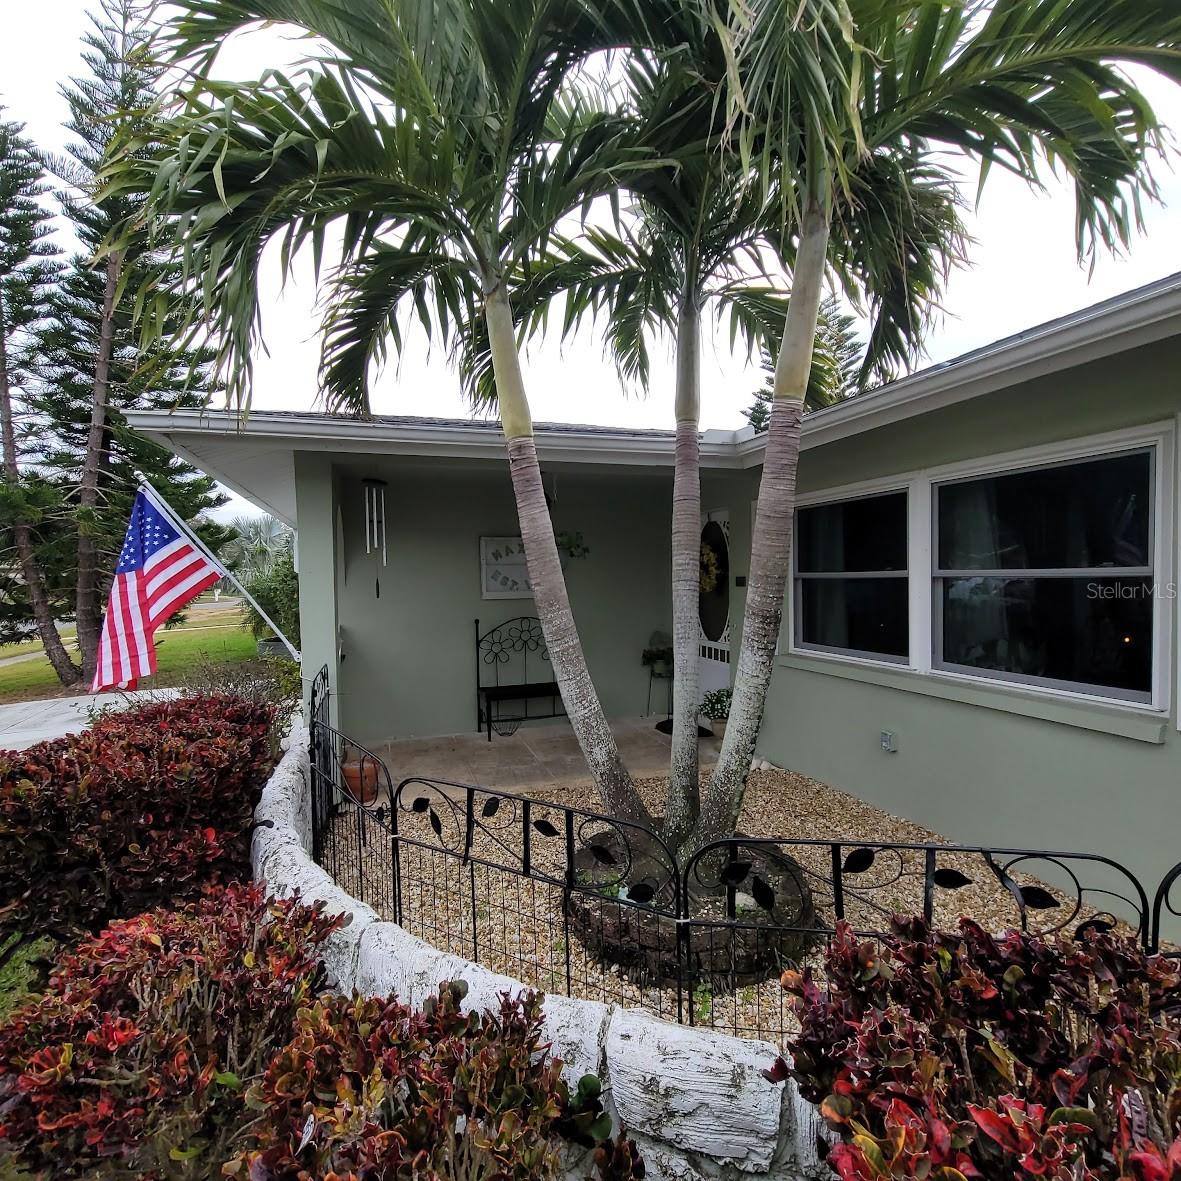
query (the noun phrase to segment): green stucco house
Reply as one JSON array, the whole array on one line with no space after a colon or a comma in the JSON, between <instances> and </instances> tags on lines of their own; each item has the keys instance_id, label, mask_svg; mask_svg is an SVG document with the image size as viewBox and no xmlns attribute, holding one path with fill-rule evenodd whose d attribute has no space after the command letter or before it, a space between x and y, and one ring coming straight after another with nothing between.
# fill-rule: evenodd
<instances>
[{"instance_id":1,"label":"green stucco house","mask_svg":"<svg viewBox=\"0 0 1181 1181\"><path fill-rule=\"evenodd\" d=\"M1104 851L1152 883L1181 858L1181 714L1178 709L1178 424L1181 413L1181 274L809 415L804 426L796 552L775 672L759 752L963 842ZM132 413L131 424L297 529L305 676L327 664L339 728L364 743L477 730L476 629L532 613L522 566L512 548L516 516L503 448L495 424L389 417L362 420L302 413ZM556 530L580 535L589 553L568 563L569 591L591 669L609 717L658 712L641 655L653 632L669 631L669 520L673 434L553 425L537 429L538 446ZM705 687L726 684L739 627L762 442L749 428L703 435L703 525L722 557L722 576L703 615L702 658Z\"/></svg>"}]
</instances>

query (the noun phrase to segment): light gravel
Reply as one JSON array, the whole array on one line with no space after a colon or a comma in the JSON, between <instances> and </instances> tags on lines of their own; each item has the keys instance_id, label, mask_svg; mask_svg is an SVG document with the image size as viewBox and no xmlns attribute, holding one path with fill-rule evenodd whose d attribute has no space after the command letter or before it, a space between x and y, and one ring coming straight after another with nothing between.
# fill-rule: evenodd
<instances>
[{"instance_id":1,"label":"light gravel","mask_svg":"<svg viewBox=\"0 0 1181 1181\"><path fill-rule=\"evenodd\" d=\"M595 962L563 919L561 885L535 879L546 874L560 882L564 871L563 813L546 803L593 810L598 800L589 780L529 789L532 878L520 876L522 817L516 805L504 800L492 816L481 815L489 796L475 796L476 833L467 859L462 858L465 799L423 789L429 808L415 813L406 797L400 817L403 926L436 946L546 991L566 992L582 998L645 1008L661 1017L711 1026L736 1035L780 1041L795 1025L776 979L716 994L707 987L646 987L624 978L616 967ZM830 842L842 842L838 857L844 862L855 850L873 850L873 863L860 872L844 874L844 913L857 930L882 930L890 913L922 913L926 852L875 849L881 843L948 843L941 836L822 783L790 771L775 769L751 773L739 827L746 835L821 842L814 846L788 846L807 876L823 925L834 921ZM980 853L937 852L933 863L944 882L954 870L969 884L934 889L934 924L952 930L964 914L994 932L1021 925L1020 907L998 873L1010 859L996 856L992 867ZM1038 902L1059 904L1025 912L1030 930L1072 932L1095 911L1081 902L1061 867L1040 862L1014 864L1007 874L1015 887L1031 887ZM372 821L365 823L364 858L358 866L340 852L334 871L341 884L395 920L392 842ZM667 780L652 777L636 781L651 811L661 812ZM1121 884L1094 869L1078 870L1084 886L1119 888ZM575 833L581 844L602 828L592 823ZM340 834L352 833L356 817L350 813L340 819ZM819 967L819 944L805 959ZM355 834L337 849L355 848ZM618 909L619 903L608 897L602 905ZM442 856L441 846L461 856ZM546 837L547 822L558 835Z\"/></svg>"}]
</instances>

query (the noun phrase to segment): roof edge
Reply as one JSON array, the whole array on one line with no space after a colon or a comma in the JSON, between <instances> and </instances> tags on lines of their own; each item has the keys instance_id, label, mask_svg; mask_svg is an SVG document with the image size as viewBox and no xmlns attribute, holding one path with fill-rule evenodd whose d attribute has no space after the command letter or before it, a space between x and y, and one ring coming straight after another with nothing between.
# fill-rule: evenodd
<instances>
[{"instance_id":1,"label":"roof edge","mask_svg":"<svg viewBox=\"0 0 1181 1181\"><path fill-rule=\"evenodd\" d=\"M1173 335L1181 332L1181 272L1030 329L805 416L800 445L812 448ZM500 452L500 433L481 423L462 420L360 419L309 413L256 411L244 416L230 410L139 411L125 412L131 427L149 434L167 436L177 433L263 436L292 443L329 444L347 451L379 450L395 454L427 453L460 458ZM663 464L671 462L675 446L672 433L557 424L537 424L538 449L543 458L588 462ZM759 464L766 439L748 426L733 431L707 430L702 437L702 462L709 467L749 467Z\"/></svg>"}]
</instances>

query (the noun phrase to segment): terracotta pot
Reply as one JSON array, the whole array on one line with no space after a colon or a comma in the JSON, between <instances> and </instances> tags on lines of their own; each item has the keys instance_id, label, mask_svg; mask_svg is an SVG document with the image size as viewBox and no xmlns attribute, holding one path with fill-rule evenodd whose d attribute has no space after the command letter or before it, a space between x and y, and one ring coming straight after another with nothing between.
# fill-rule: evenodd
<instances>
[{"instance_id":1,"label":"terracotta pot","mask_svg":"<svg viewBox=\"0 0 1181 1181\"><path fill-rule=\"evenodd\" d=\"M378 766L371 758L364 760L350 760L343 763L342 768L346 789L353 800L365 806L371 805L376 801L378 793Z\"/></svg>"}]
</instances>

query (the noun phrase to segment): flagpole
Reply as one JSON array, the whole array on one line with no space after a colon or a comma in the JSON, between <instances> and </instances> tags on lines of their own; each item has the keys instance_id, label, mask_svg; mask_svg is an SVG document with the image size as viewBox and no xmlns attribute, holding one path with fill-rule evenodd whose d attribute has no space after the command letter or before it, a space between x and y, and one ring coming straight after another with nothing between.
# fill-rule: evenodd
<instances>
[{"instance_id":1,"label":"flagpole","mask_svg":"<svg viewBox=\"0 0 1181 1181\"><path fill-rule=\"evenodd\" d=\"M188 539L218 567L226 578L234 585L251 605L265 623L288 649L294 661L301 662L301 654L233 573L216 557L164 498L148 482L142 473L136 472L140 488Z\"/></svg>"}]
</instances>

